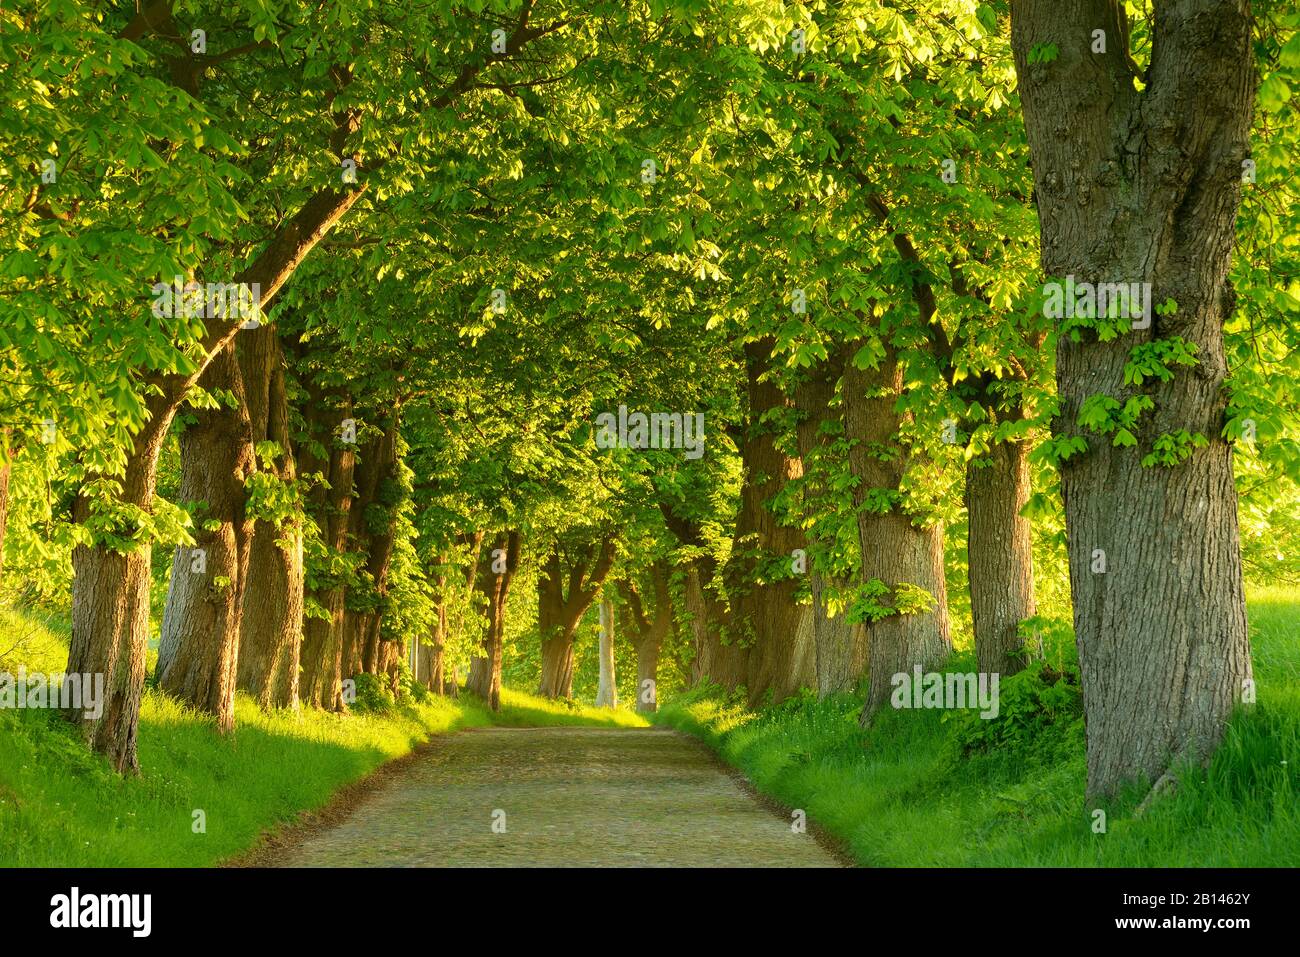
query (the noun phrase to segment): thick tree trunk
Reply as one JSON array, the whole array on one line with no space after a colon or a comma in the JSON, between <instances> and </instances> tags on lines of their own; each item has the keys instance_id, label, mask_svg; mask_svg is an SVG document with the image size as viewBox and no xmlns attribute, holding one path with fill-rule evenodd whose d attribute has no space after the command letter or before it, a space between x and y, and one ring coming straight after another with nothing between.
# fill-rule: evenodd
<instances>
[{"instance_id":1,"label":"thick tree trunk","mask_svg":"<svg viewBox=\"0 0 1300 957\"><path fill-rule=\"evenodd\" d=\"M1059 436L1083 436L1089 446L1061 464L1071 583L1087 720L1089 800L1109 797L1133 779L1157 780L1178 760L1205 762L1221 739L1230 714L1252 677L1241 571L1231 448L1223 437L1226 365L1222 329L1234 306L1227 278L1252 114L1255 79L1248 0L1170 0L1155 11L1152 61L1139 91L1129 56L1124 6L1100 0L1063 4L1048 0L1020 0L1013 4L1013 41L1041 221L1043 270L1050 279L1095 283L1149 283L1148 307L1173 300L1177 311L1137 317L1136 327L1105 338L1085 327L1058 338ZM1124 373L1133 347L1176 337L1196 347L1197 365L1133 385ZM1115 446L1116 427L1099 435L1078 425L1083 403L1098 394L1120 403L1143 396L1154 405L1127 428L1136 444ZM1206 441L1175 465L1142 466L1158 438L1183 431ZM1031 47L1051 43L1060 51L1051 64L1029 65ZM1094 54L1084 38L1099 28L1107 33L1107 52Z\"/></svg>"},{"instance_id":2,"label":"thick tree trunk","mask_svg":"<svg viewBox=\"0 0 1300 957\"><path fill-rule=\"evenodd\" d=\"M600 601L599 676L596 703L596 707L617 708L617 699L614 647L614 617L612 603L607 599Z\"/></svg>"},{"instance_id":3,"label":"thick tree trunk","mask_svg":"<svg viewBox=\"0 0 1300 957\"><path fill-rule=\"evenodd\" d=\"M903 386L903 369L890 349L876 370L862 370L848 362L844 375L844 420L846 437L854 443L849 454L849 465L858 482L853 492L857 508L863 582L884 587L874 600L880 611L867 628L868 692L861 717L865 724L888 699L893 675L921 666L927 671L941 664L951 650L943 559L943 526L919 527L898 502L900 483L908 464L907 452L897 439L901 420L895 408ZM930 594L931 608L888 612L900 608L900 586L913 586Z\"/></svg>"},{"instance_id":4,"label":"thick tree trunk","mask_svg":"<svg viewBox=\"0 0 1300 957\"><path fill-rule=\"evenodd\" d=\"M261 518L254 522L246 579L237 686L252 695L263 709L297 707L304 604L303 534L301 517L295 514L278 524ZM260 442L275 442L280 451L271 468L276 479L287 484L298 480L290 426L283 353L275 328L266 326L241 332L236 341L236 350L244 385L255 450Z\"/></svg>"},{"instance_id":5,"label":"thick tree trunk","mask_svg":"<svg viewBox=\"0 0 1300 957\"><path fill-rule=\"evenodd\" d=\"M216 716L219 730L233 729L240 632L252 523L247 516L245 483L255 466L250 422L242 379L232 343L228 344L210 364L198 384L210 392L229 392L237 407L197 411L180 436L181 470L180 501L207 504L196 512L193 533L195 545L176 549L161 629L157 671L159 688L199 710Z\"/></svg>"},{"instance_id":6,"label":"thick tree trunk","mask_svg":"<svg viewBox=\"0 0 1300 957\"><path fill-rule=\"evenodd\" d=\"M487 624L482 644L482 654L473 660L466 690L485 700L493 711L499 710L504 636L505 607L511 581L518 564L520 548L520 536L517 531L501 532L494 538L491 549L479 564L478 588L488 600L486 612ZM500 571L494 570L494 565L501 567Z\"/></svg>"},{"instance_id":7,"label":"thick tree trunk","mask_svg":"<svg viewBox=\"0 0 1300 957\"><path fill-rule=\"evenodd\" d=\"M320 526L324 546L335 552L343 552L347 545L356 446L341 442L339 435L340 425L352 415L350 400L346 400L336 409L325 407L325 397L313 388L307 415L315 436L328 451L328 459L319 459L308 444L299 452L305 473L319 472L327 476L328 489L318 488L313 491L309 505ZM330 710L342 710L342 664L345 588L339 584L327 581L311 595L327 617L310 616L304 622L299 697L303 703Z\"/></svg>"},{"instance_id":8,"label":"thick tree trunk","mask_svg":"<svg viewBox=\"0 0 1300 957\"><path fill-rule=\"evenodd\" d=\"M829 454L828 447L835 437L828 424L836 417L832 407L837 385L851 354L847 348L839 348L812 369L794 391L794 403L800 414L796 436L804 473L803 494L806 508L814 515L828 508L820 500L825 492L825 456ZM824 552L833 542L821 542L820 554L808 556L808 572L812 603L812 622L816 669L816 681L819 697L852 690L866 668L865 629L859 624L850 624L844 613L832 618L825 597L827 578L819 566L825 561ZM823 523L818 521L809 533L809 545L820 544L814 537Z\"/></svg>"},{"instance_id":9,"label":"thick tree trunk","mask_svg":"<svg viewBox=\"0 0 1300 957\"><path fill-rule=\"evenodd\" d=\"M725 575L731 606L729 641L744 655L744 681L751 705L784 700L815 681L815 648L813 644L811 609L795 601L799 581L791 576L771 578L759 568L772 558L792 563L796 549L807 549L802 531L779 523L769 504L784 485L802 474L799 460L783 453L777 446L773 426L763 422L763 416L787 403L777 386L763 378L770 368L771 339L745 345L749 403L748 428L742 447L743 482L732 553ZM726 687L736 687L730 666L721 675L707 674Z\"/></svg>"},{"instance_id":10,"label":"thick tree trunk","mask_svg":"<svg viewBox=\"0 0 1300 957\"><path fill-rule=\"evenodd\" d=\"M651 574L654 596L654 607L647 612L635 583L631 581L619 581L618 586L623 599L624 632L633 644L637 659L636 709L639 713L652 713L657 710L658 690L658 666L661 649L673 626L673 610L669 581L669 568L664 561L656 561L652 567Z\"/></svg>"},{"instance_id":11,"label":"thick tree trunk","mask_svg":"<svg viewBox=\"0 0 1300 957\"><path fill-rule=\"evenodd\" d=\"M598 547L585 546L576 550L569 564L566 591L564 563L559 544L553 547L538 575L538 628L541 639L541 674L537 694L550 698L571 698L574 664L574 635L587 611L595 600L612 566L615 554L613 538L605 538Z\"/></svg>"},{"instance_id":12,"label":"thick tree trunk","mask_svg":"<svg viewBox=\"0 0 1300 957\"><path fill-rule=\"evenodd\" d=\"M147 542L124 554L100 544L73 548L72 627L67 673L104 675L105 698L96 717L84 709L69 709L66 714L94 749L104 754L116 771L138 771L137 738L139 709L143 688L149 627L149 595L151 575L151 545ZM135 438L121 482L120 502L151 512L155 493L158 455L176 407L166 396L155 396L150 403L151 419ZM84 522L89 515L90 502L81 494L74 505L74 520ZM135 529L120 529L124 537Z\"/></svg>"},{"instance_id":13,"label":"thick tree trunk","mask_svg":"<svg viewBox=\"0 0 1300 957\"><path fill-rule=\"evenodd\" d=\"M1031 522L1020 514L1031 494L1028 446L1024 443L999 443L994 445L985 459L974 459L967 465L965 499L968 516L968 571L976 654L980 672L1007 676L1021 670L1028 659L1041 655L1041 640L1024 640L1019 633L1019 624L1036 613L1033 585Z\"/></svg>"}]
</instances>

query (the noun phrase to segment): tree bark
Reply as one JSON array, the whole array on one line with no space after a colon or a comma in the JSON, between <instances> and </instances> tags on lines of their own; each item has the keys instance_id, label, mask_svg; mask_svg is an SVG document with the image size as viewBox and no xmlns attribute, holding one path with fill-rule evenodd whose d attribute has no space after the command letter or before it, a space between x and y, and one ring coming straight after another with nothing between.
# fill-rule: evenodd
<instances>
[{"instance_id":1,"label":"tree bark","mask_svg":"<svg viewBox=\"0 0 1300 957\"><path fill-rule=\"evenodd\" d=\"M862 714L864 725L890 697L892 676L920 664L927 671L939 665L951 651L943 557L943 526L920 527L903 509L898 490L908 464L908 453L897 437L902 420L895 408L903 388L903 368L890 347L877 370L862 370L850 361L844 371L843 397L845 436L853 443L849 455L850 468L858 483L854 490L864 582L884 585L884 592L873 600L881 609L897 609L901 585L911 585L927 591L934 601L932 610L907 613L882 613L867 626L868 692Z\"/></svg>"},{"instance_id":2,"label":"tree bark","mask_svg":"<svg viewBox=\"0 0 1300 957\"><path fill-rule=\"evenodd\" d=\"M553 547L538 575L538 627L541 638L541 676L537 693L548 698L571 698L574 663L574 635L585 614L595 600L612 566L615 555L614 540L606 537L600 544L598 552L593 545L577 550L569 566L566 590L563 558L558 544Z\"/></svg>"},{"instance_id":3,"label":"tree bark","mask_svg":"<svg viewBox=\"0 0 1300 957\"><path fill-rule=\"evenodd\" d=\"M494 538L492 549L479 564L478 586L482 594L487 597L487 625L482 644L482 654L473 660L466 689L483 699L494 712L500 709L501 674L504 638L505 607L511 581L518 564L520 549L520 536L517 531L501 532ZM493 567L499 560L503 562L502 570L498 572Z\"/></svg>"},{"instance_id":4,"label":"tree bark","mask_svg":"<svg viewBox=\"0 0 1300 957\"><path fill-rule=\"evenodd\" d=\"M247 515L245 482L255 469L251 423L233 341L211 362L198 384L210 393L229 392L236 407L199 410L180 436L181 470L180 500L202 504L195 516L192 547L178 547L175 553L161 629L157 671L159 688L199 710L216 716L219 731L233 729L239 643L252 523Z\"/></svg>"},{"instance_id":5,"label":"tree bark","mask_svg":"<svg viewBox=\"0 0 1300 957\"><path fill-rule=\"evenodd\" d=\"M808 571L812 603L813 642L815 651L816 681L819 697L852 690L866 669L865 630L861 624L850 624L845 613L832 617L824 597L829 578L819 567L821 557L809 556ZM796 428L796 437L804 472L804 496L806 505L815 513L818 509L818 500L825 492L823 457L828 454L827 447L834 437L827 427L835 418L832 405L837 385L850 354L845 347L831 353L826 360L816 365L794 391L794 402L801 415ZM809 532L809 545L815 544L814 533ZM823 542L823 548L829 548L832 542Z\"/></svg>"},{"instance_id":6,"label":"tree bark","mask_svg":"<svg viewBox=\"0 0 1300 957\"><path fill-rule=\"evenodd\" d=\"M345 398L336 409L327 407L325 396L313 386L309 389L310 401L307 417L314 436L327 449L326 458L320 458L308 444L299 452L306 474L320 472L326 476L329 486L313 489L308 506L320 524L323 546L331 551L341 553L346 549L352 499L351 494L355 461L355 446L341 442L338 433L342 423L352 415L351 400ZM299 697L303 703L334 711L343 710L342 685L342 664L345 586L337 581L326 580L312 590L311 596L321 607L327 617L307 617L304 622Z\"/></svg>"},{"instance_id":7,"label":"tree bark","mask_svg":"<svg viewBox=\"0 0 1300 957\"><path fill-rule=\"evenodd\" d=\"M260 518L254 522L246 577L237 687L252 695L262 708L297 708L304 601L303 531L301 515L296 514L279 523ZM245 388L255 450L260 442L274 442L280 451L270 470L276 479L288 485L297 482L297 469L289 421L285 361L278 335L270 325L241 332L235 343Z\"/></svg>"},{"instance_id":8,"label":"tree bark","mask_svg":"<svg viewBox=\"0 0 1300 957\"><path fill-rule=\"evenodd\" d=\"M1176 302L1176 312L1157 315L1107 340L1081 327L1058 338L1056 374L1061 407L1054 434L1084 437L1089 446L1061 463L1072 596L1087 719L1089 800L1111 797L1131 779L1157 780L1177 761L1207 762L1252 675L1242 581L1231 448L1222 436L1226 398L1223 325L1234 309L1227 277L1256 86L1248 0L1171 0L1155 8L1151 64L1137 90L1123 6L1100 0L1061 4L1047 0L1017 0L1012 6L1012 38L1039 206L1043 270L1050 279L1097 283L1150 283L1149 305ZM1125 448L1078 425L1081 406L1092 395L1107 395L1121 404L1143 395L1154 403L1129 431L1137 443ZM1196 348L1197 365L1136 385L1126 380L1125 369L1133 347L1178 336ZM1182 431L1206 440L1175 466L1140 464L1161 436ZM1060 53L1052 63L1029 65L1029 51L1038 44L1054 44ZM1106 31L1106 52L1094 53L1086 40L1096 28Z\"/></svg>"},{"instance_id":9,"label":"tree bark","mask_svg":"<svg viewBox=\"0 0 1300 957\"><path fill-rule=\"evenodd\" d=\"M604 598L600 603L599 676L596 707L617 708L617 694L614 649L614 618L612 602Z\"/></svg>"},{"instance_id":10,"label":"tree bark","mask_svg":"<svg viewBox=\"0 0 1300 957\"><path fill-rule=\"evenodd\" d=\"M793 561L795 549L804 549L807 543L800 529L780 524L769 505L782 486L802 475L800 462L779 450L772 426L763 422L764 415L786 404L786 399L776 385L766 380L773 343L770 339L745 345L749 405L748 426L741 450L744 477L732 551L725 576L731 607L729 640L743 657L743 679L752 707L771 699L776 703L798 692L801 686L811 686L815 679L815 648L813 644L811 609L795 602L798 580L789 574L777 578L759 566L771 560ZM730 666L720 675L708 674L725 687L736 687Z\"/></svg>"},{"instance_id":11,"label":"tree bark","mask_svg":"<svg viewBox=\"0 0 1300 957\"><path fill-rule=\"evenodd\" d=\"M652 713L657 710L658 690L658 666L662 646L673 626L673 611L669 581L669 569L665 561L656 561L651 568L654 602L653 608L647 611L634 581L619 581L618 587L623 599L624 632L632 643L637 657L636 710L640 713Z\"/></svg>"},{"instance_id":12,"label":"tree bark","mask_svg":"<svg viewBox=\"0 0 1300 957\"><path fill-rule=\"evenodd\" d=\"M980 672L1008 676L1022 669L1028 659L1042 655L1041 640L1020 637L1019 623L1036 614L1032 557L1031 522L1020 514L1032 494L1027 444L1020 442L997 442L983 459L971 459L966 468L965 502L968 515L968 572L976 655Z\"/></svg>"}]
</instances>

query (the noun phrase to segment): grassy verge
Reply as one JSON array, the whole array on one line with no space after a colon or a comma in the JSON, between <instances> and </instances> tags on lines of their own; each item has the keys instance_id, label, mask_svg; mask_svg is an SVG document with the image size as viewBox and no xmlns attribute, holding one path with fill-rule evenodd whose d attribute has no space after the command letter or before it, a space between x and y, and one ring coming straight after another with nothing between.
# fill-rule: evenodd
<instances>
[{"instance_id":1,"label":"grassy verge","mask_svg":"<svg viewBox=\"0 0 1300 957\"><path fill-rule=\"evenodd\" d=\"M376 714L338 715L315 711L264 713L242 695L237 703L237 727L229 737L217 734L210 721L154 691L145 692L139 736L141 776L120 778L83 746L72 728L53 711L0 709L0 866L208 866L247 849L269 828L324 805L335 791L371 772L382 763L401 756L436 733L477 726L645 725L631 712L579 707L506 690L501 711L494 715L477 699L448 700L434 697ZM66 666L66 628L62 619L39 620L7 611L0 613L0 671L59 672ZM200 811L206 830L195 833Z\"/></svg>"},{"instance_id":2,"label":"grassy verge","mask_svg":"<svg viewBox=\"0 0 1300 957\"><path fill-rule=\"evenodd\" d=\"M1095 833L1094 808L1084 806L1083 723L1070 647L1061 642L1050 665L1002 683L1002 714L990 721L936 710L888 711L865 733L856 725L860 699L847 694L819 702L807 696L755 714L714 691L698 690L667 703L655 720L701 737L764 792L807 815L843 840L860 864L872 866L1289 866L1300 864L1300 590L1269 588L1251 590L1249 602L1258 702L1234 718L1225 741L1208 770L1184 770L1176 792L1135 816L1140 789L1108 807L1105 833ZM957 656L951 671L976 671L969 657Z\"/></svg>"}]
</instances>

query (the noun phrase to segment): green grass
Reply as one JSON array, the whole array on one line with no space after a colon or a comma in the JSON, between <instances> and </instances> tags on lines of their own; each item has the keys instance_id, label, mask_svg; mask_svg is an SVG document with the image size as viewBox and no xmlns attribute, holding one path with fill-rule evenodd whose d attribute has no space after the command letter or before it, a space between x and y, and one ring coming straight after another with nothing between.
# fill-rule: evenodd
<instances>
[{"instance_id":1,"label":"green grass","mask_svg":"<svg viewBox=\"0 0 1300 957\"><path fill-rule=\"evenodd\" d=\"M552 702L510 690L504 692L501 712L493 714L478 700L467 696L455 701L434 697L377 714L336 715L311 709L266 714L241 694L236 705L236 731L226 737L216 732L210 719L186 709L160 693L148 689L142 705L139 746L142 775L121 777L85 748L71 726L53 711L0 709L0 866L209 866L250 848L263 832L326 803L334 792L425 741L429 735L467 727L576 725L645 726L636 714ZM66 621L55 616L45 621L11 611L0 611L0 671L63 671L67 658ZM206 833L194 833L195 810L206 816Z\"/></svg>"},{"instance_id":2,"label":"green grass","mask_svg":"<svg viewBox=\"0 0 1300 957\"><path fill-rule=\"evenodd\" d=\"M1207 769L1182 771L1176 792L1134 815L1141 788L1109 807L1106 833L1093 833L1093 809L1083 804L1085 773L1082 716L1065 706L1018 738L1007 705L1010 681L1002 685L1003 715L976 731L983 734L1000 721L1001 744L971 751L960 746L973 740L970 719L944 720L944 711L887 711L867 733L857 727L858 698L845 694L820 703L807 696L755 714L708 691L691 692L665 704L656 721L699 735L764 792L791 807L799 808L842 840L861 865L876 866L1294 866L1300 862L1300 590L1275 587L1250 590L1249 602L1258 704L1234 717L1224 743ZM1046 686L1027 677L1020 688L1041 691ZM952 670L973 670L973 664L959 657Z\"/></svg>"}]
</instances>

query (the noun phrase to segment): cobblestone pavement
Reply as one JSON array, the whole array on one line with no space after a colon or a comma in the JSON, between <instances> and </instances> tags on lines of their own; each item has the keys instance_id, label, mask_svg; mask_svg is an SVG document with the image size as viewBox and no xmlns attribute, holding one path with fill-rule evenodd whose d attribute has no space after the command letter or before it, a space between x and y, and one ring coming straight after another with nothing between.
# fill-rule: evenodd
<instances>
[{"instance_id":1,"label":"cobblestone pavement","mask_svg":"<svg viewBox=\"0 0 1300 957\"><path fill-rule=\"evenodd\" d=\"M569 728L509 729L474 729L446 736L364 799L346 819L286 849L277 862L281 866L340 867L395 866L422 867L455 866L842 866L810 833L793 833L790 822L761 804L698 743L686 736L662 730Z\"/></svg>"}]
</instances>

